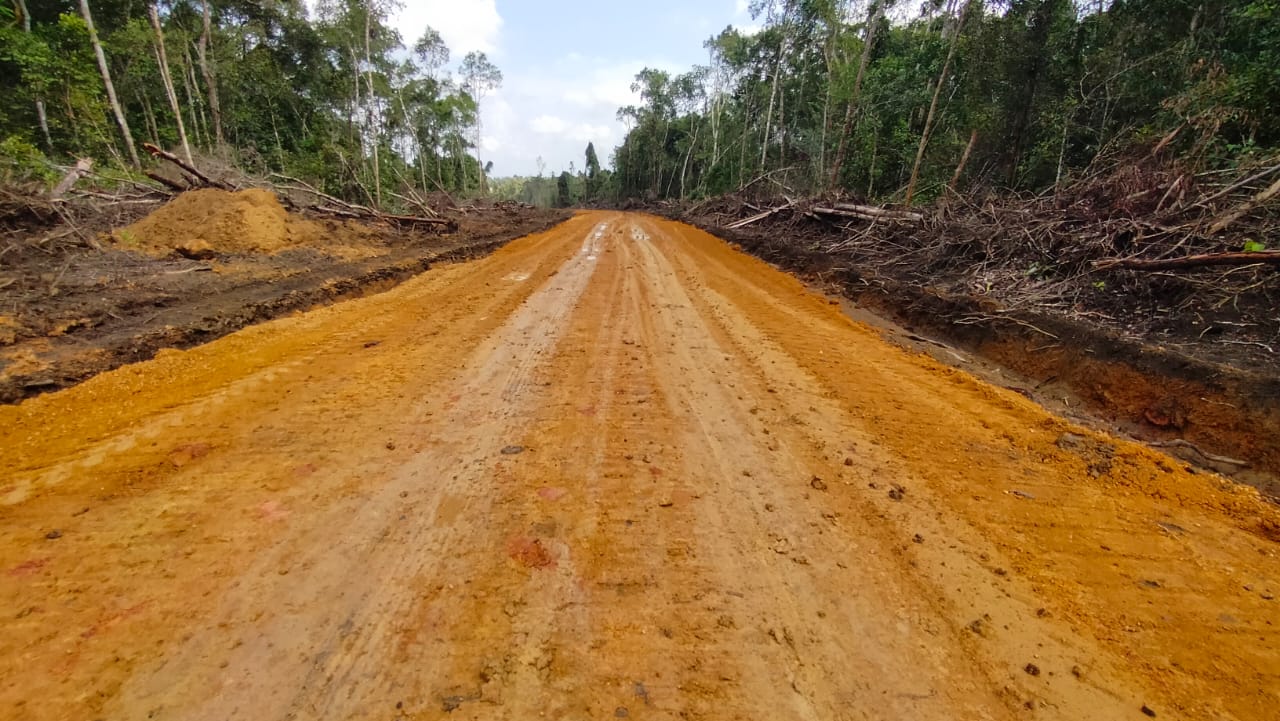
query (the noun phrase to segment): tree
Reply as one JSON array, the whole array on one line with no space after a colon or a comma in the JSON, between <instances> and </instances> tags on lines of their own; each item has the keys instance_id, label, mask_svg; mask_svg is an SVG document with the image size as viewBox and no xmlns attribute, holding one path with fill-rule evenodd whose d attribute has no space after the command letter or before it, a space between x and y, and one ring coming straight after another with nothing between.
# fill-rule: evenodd
<instances>
[{"instance_id":1,"label":"tree","mask_svg":"<svg viewBox=\"0 0 1280 721\"><path fill-rule=\"evenodd\" d=\"M201 4L202 12L202 31L196 46L201 72L206 85L206 91L214 128L216 146L221 147L224 142L221 107L219 99L217 76L215 67L209 60L209 49L212 33L212 13L209 0L202 0Z\"/></svg>"},{"instance_id":2,"label":"tree","mask_svg":"<svg viewBox=\"0 0 1280 721\"><path fill-rule=\"evenodd\" d=\"M593 201L599 193L600 169L601 171L599 160L593 142L589 142L585 151L585 168L586 198Z\"/></svg>"},{"instance_id":3,"label":"tree","mask_svg":"<svg viewBox=\"0 0 1280 721\"><path fill-rule=\"evenodd\" d=\"M571 174L567 171L563 171L558 177L557 181L558 201L557 207L566 208L572 204L571 191Z\"/></svg>"},{"instance_id":4,"label":"tree","mask_svg":"<svg viewBox=\"0 0 1280 721\"><path fill-rule=\"evenodd\" d=\"M163 30L160 20L157 4L153 2L148 5L149 18L155 35L156 58L160 76L171 108L173 112L182 150L188 163L194 163L188 139L182 113L169 69L168 61Z\"/></svg>"},{"instance_id":5,"label":"tree","mask_svg":"<svg viewBox=\"0 0 1280 721\"><path fill-rule=\"evenodd\" d=\"M116 95L107 60L94 25L88 0L79 0L80 11L86 25L110 106L122 136L130 161L134 167L139 167L140 163L129 126L123 110Z\"/></svg>"},{"instance_id":6,"label":"tree","mask_svg":"<svg viewBox=\"0 0 1280 721\"><path fill-rule=\"evenodd\" d=\"M908 206L912 203L924 154L929 142L940 95L947 78L972 0L966 0L957 20L945 59L934 87L932 97L922 130L909 182L906 189L905 202ZM947 14L953 13L958 0L951 0Z\"/></svg>"},{"instance_id":7,"label":"tree","mask_svg":"<svg viewBox=\"0 0 1280 721\"><path fill-rule=\"evenodd\" d=\"M473 51L465 55L461 68L464 81L464 89L475 101L477 108L475 119L475 145L477 161L479 164L482 141L480 104L485 94L499 87L502 82L502 75L499 69L491 63L483 52ZM481 164L480 185L483 191L486 176Z\"/></svg>"}]
</instances>

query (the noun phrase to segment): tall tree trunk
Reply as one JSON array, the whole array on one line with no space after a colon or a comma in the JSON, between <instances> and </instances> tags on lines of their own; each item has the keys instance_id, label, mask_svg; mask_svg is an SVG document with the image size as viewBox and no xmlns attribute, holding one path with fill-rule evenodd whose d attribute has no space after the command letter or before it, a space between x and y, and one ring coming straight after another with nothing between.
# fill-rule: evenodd
<instances>
[{"instance_id":1,"label":"tall tree trunk","mask_svg":"<svg viewBox=\"0 0 1280 721\"><path fill-rule=\"evenodd\" d=\"M381 133L376 116L377 103L373 83L371 53L371 8L366 7L365 12L365 30L364 35L365 43L366 85L368 106L366 116L366 121L372 135L372 153L375 201L378 208L382 207L379 150Z\"/></svg>"},{"instance_id":2,"label":"tall tree trunk","mask_svg":"<svg viewBox=\"0 0 1280 721\"><path fill-rule=\"evenodd\" d=\"M771 86L768 108L766 113L764 133L762 138L759 171L763 175L766 166L768 146L772 129L773 110L776 102L781 72L781 67L784 55L786 42L785 30L780 41L775 64Z\"/></svg>"},{"instance_id":3,"label":"tall tree trunk","mask_svg":"<svg viewBox=\"0 0 1280 721\"><path fill-rule=\"evenodd\" d=\"M948 185L948 191L954 193L974 147L978 138L978 131L976 128L971 131L971 135L959 162Z\"/></svg>"},{"instance_id":4,"label":"tall tree trunk","mask_svg":"<svg viewBox=\"0 0 1280 721\"><path fill-rule=\"evenodd\" d=\"M124 141L130 161L135 168L140 167L140 163L135 146L127 121L117 97L110 73L105 54L98 37L92 18L88 0L78 0L82 16L85 21L97 62L104 84L108 99Z\"/></svg>"},{"instance_id":5,"label":"tall tree trunk","mask_svg":"<svg viewBox=\"0 0 1280 721\"><path fill-rule=\"evenodd\" d=\"M211 9L208 0L202 0L202 32L197 44L197 56L203 78L205 82L209 108L214 128L214 139L216 146L221 146L224 142L221 113L215 65L209 61L208 55L212 32L211 25Z\"/></svg>"},{"instance_id":6,"label":"tall tree trunk","mask_svg":"<svg viewBox=\"0 0 1280 721\"><path fill-rule=\"evenodd\" d=\"M862 84L869 64L875 36L883 6L881 2L875 1L868 11L866 32L864 34L863 48L850 99L847 106L836 153L832 163L827 189L833 189L837 186L846 156L849 139L854 129Z\"/></svg>"},{"instance_id":7,"label":"tall tree trunk","mask_svg":"<svg viewBox=\"0 0 1280 721\"><path fill-rule=\"evenodd\" d=\"M151 140L152 144L159 146L160 142L158 134L158 127L154 111L150 103L150 100L144 92L138 90L137 97L143 108L144 127Z\"/></svg>"},{"instance_id":8,"label":"tall tree trunk","mask_svg":"<svg viewBox=\"0 0 1280 721\"><path fill-rule=\"evenodd\" d=\"M1032 117L1040 79L1047 61L1044 53L1036 51L1030 53L1022 64L1024 72L1023 95L1018 104L1020 108L1017 114L1011 133L1012 141L1009 145L1008 167L1006 181L1008 185L1013 186L1016 180L1021 158L1027 145L1026 135ZM1047 41L1052 17L1056 9L1056 0L1042 0L1031 17L1032 22L1027 35L1027 47L1037 50L1043 47Z\"/></svg>"},{"instance_id":9,"label":"tall tree trunk","mask_svg":"<svg viewBox=\"0 0 1280 721\"><path fill-rule=\"evenodd\" d=\"M183 81L184 90L189 110L190 121L193 129L196 146L208 147L208 129L202 122L201 102L195 91L196 86L193 70L193 64L188 43L184 43L183 60L181 76Z\"/></svg>"},{"instance_id":10,"label":"tall tree trunk","mask_svg":"<svg viewBox=\"0 0 1280 721\"><path fill-rule=\"evenodd\" d=\"M176 93L168 63L163 31L159 16L157 4L153 2L148 7L149 16L155 36L155 47L158 66L163 84L173 113L184 155L188 163L194 165L181 108Z\"/></svg>"},{"instance_id":11,"label":"tall tree trunk","mask_svg":"<svg viewBox=\"0 0 1280 721\"><path fill-rule=\"evenodd\" d=\"M47 150L52 150L53 146L50 132L45 104L43 98L37 97L35 103L38 121ZM27 34L32 34L30 13L26 5L25 0L17 0L17 6L22 18L23 31Z\"/></svg>"},{"instance_id":12,"label":"tall tree trunk","mask_svg":"<svg viewBox=\"0 0 1280 721\"><path fill-rule=\"evenodd\" d=\"M913 165L912 171L906 192L905 202L908 206L912 203L924 154L929 141L940 95L951 65L954 55L971 3L967 1L961 10L953 36L949 45L948 52L936 83Z\"/></svg>"}]
</instances>

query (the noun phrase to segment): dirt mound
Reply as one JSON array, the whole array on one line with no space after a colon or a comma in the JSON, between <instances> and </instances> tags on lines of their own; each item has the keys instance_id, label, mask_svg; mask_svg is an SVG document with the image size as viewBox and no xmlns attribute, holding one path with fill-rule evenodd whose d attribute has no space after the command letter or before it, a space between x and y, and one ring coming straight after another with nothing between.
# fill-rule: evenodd
<instances>
[{"instance_id":1,"label":"dirt mound","mask_svg":"<svg viewBox=\"0 0 1280 721\"><path fill-rule=\"evenodd\" d=\"M157 256L175 253L189 257L206 257L221 253L272 253L301 245L314 244L321 236L323 229L319 224L290 215L271 191L258 189L230 192L214 189L202 189L184 193L141 220L115 232L112 238L119 244Z\"/></svg>"}]
</instances>

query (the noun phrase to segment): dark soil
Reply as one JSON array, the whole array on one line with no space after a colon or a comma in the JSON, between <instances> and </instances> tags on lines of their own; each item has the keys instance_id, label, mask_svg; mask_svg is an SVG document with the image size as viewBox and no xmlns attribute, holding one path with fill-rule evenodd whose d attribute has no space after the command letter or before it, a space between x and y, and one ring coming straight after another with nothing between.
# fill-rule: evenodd
<instances>
[{"instance_id":1,"label":"dark soil","mask_svg":"<svg viewBox=\"0 0 1280 721\"><path fill-rule=\"evenodd\" d=\"M185 348L207 342L256 322L388 288L437 264L486 254L517 237L547 228L567 218L567 212L514 207L480 210L458 218L459 230L444 235L320 219L313 221L325 230L317 241L274 254L219 252L204 260L190 260L175 253L159 258L113 243L107 233L135 221L157 206L140 204L132 212L114 204L110 213L81 209L57 215L28 210L0 214L0 402L8 403L75 384L105 370L150 358L161 348Z\"/></svg>"},{"instance_id":2,"label":"dark soil","mask_svg":"<svg viewBox=\"0 0 1280 721\"><path fill-rule=\"evenodd\" d=\"M811 219L763 221L738 230L724 229L715 215L686 216L667 210L665 214L698 226L783 269L788 270L899 324L895 339L955 365L959 359L981 374L981 358L998 365L993 380L1068 415L1102 421L1114 430L1152 444L1195 465L1224 473L1280 499L1280 364L1267 348L1273 338L1235 334L1242 326L1217 325L1194 307L1174 313L1166 306L1158 319L1125 317L1123 307L1161 303L1158 291L1140 299L1111 292L1106 318L1085 303L1061 309L1004 303L999 294L969 288L960 273L939 273L925 283L920 274L896 272L894 263L830 249L848 236L846 230ZM1264 295L1246 298L1234 308L1219 309L1220 318L1247 319L1266 334L1280 319ZM976 363L954 351L961 349L980 356ZM1223 344L1224 329L1242 344ZM1280 283L1265 277L1262 290ZM1185 282L1173 277L1158 282Z\"/></svg>"}]
</instances>

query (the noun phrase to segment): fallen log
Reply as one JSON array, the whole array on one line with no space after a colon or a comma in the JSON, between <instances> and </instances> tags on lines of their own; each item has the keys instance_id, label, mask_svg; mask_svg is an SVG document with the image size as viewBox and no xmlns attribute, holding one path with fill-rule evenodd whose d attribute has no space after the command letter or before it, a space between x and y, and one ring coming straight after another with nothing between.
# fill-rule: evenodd
<instances>
[{"instance_id":1,"label":"fallen log","mask_svg":"<svg viewBox=\"0 0 1280 721\"><path fill-rule=\"evenodd\" d=\"M143 148L151 155L165 160L173 164L197 180L203 187L211 187L229 191L236 191L235 187L227 183L209 177L190 164L170 153L150 143L144 143ZM146 175L158 181L149 171Z\"/></svg>"},{"instance_id":2,"label":"fallen log","mask_svg":"<svg viewBox=\"0 0 1280 721\"><path fill-rule=\"evenodd\" d=\"M924 215L916 212L888 209L874 206L870 206L847 203L837 203L832 205L835 209L861 213L877 217L898 219L918 222L924 220Z\"/></svg>"},{"instance_id":3,"label":"fallen log","mask_svg":"<svg viewBox=\"0 0 1280 721\"><path fill-rule=\"evenodd\" d=\"M828 208L815 206L811 209L813 213L845 217L852 217L872 221L888 221L917 223L923 221L923 215L918 213L891 211L884 209L867 206L848 206Z\"/></svg>"},{"instance_id":4,"label":"fallen log","mask_svg":"<svg viewBox=\"0 0 1280 721\"><path fill-rule=\"evenodd\" d=\"M1166 270L1185 269L1214 266L1240 266L1258 264L1280 265L1280 251L1258 251L1254 252L1230 252L1194 255L1175 258L1146 260L1133 258L1096 261L1091 265L1098 269Z\"/></svg>"}]
</instances>

